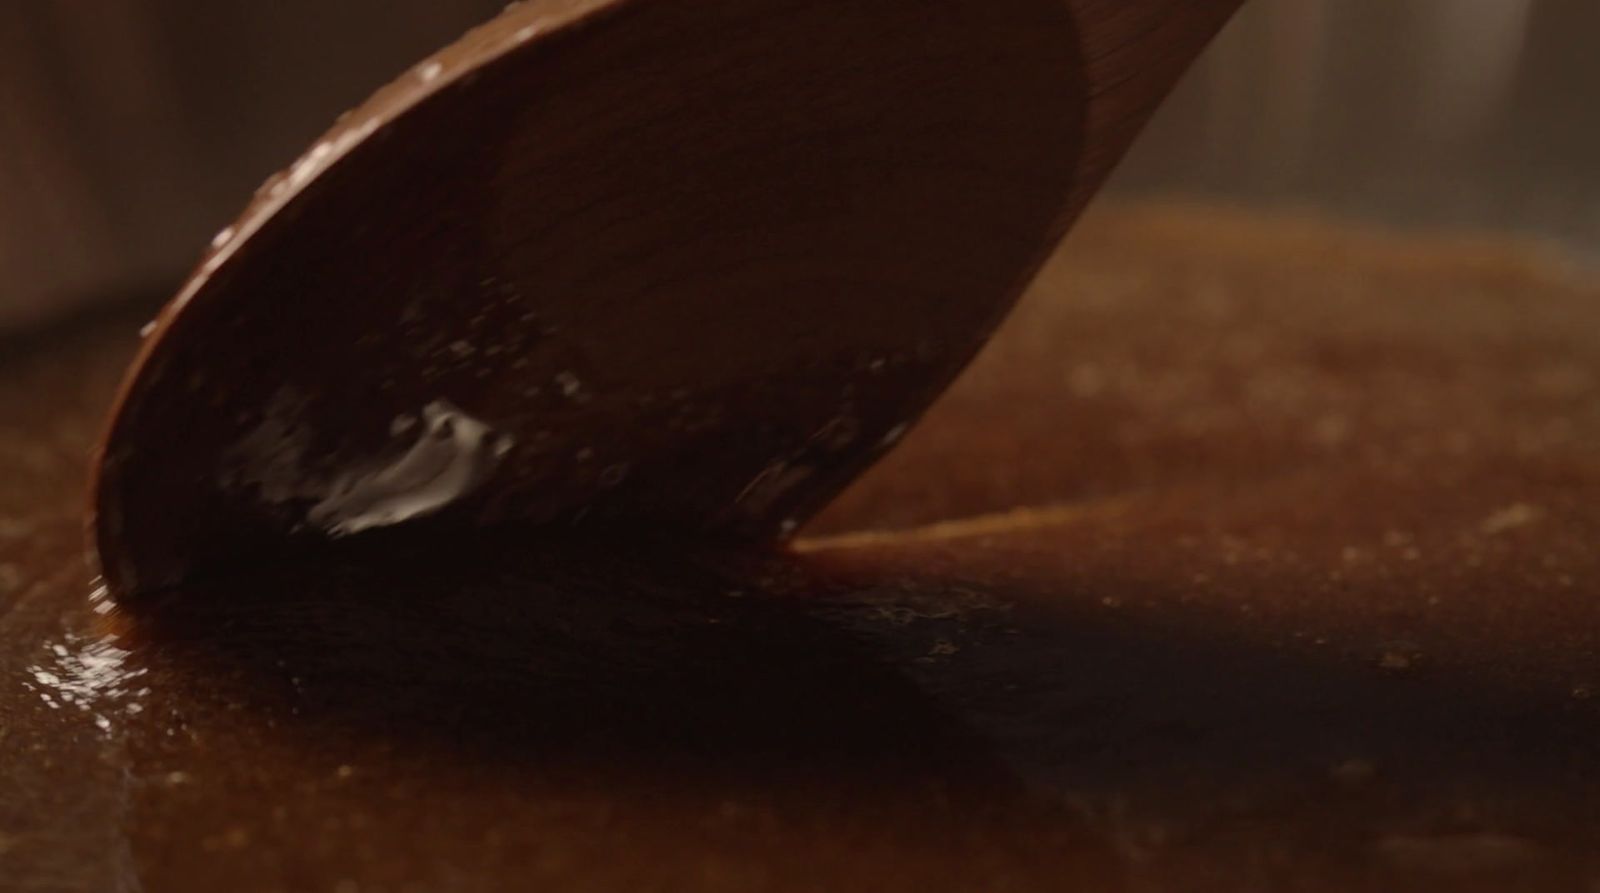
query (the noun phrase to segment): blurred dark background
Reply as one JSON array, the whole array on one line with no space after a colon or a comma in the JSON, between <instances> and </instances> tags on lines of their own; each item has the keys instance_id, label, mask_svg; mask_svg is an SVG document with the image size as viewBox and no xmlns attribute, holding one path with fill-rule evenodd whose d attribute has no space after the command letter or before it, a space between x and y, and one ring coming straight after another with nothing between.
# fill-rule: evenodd
<instances>
[{"instance_id":1,"label":"blurred dark background","mask_svg":"<svg viewBox=\"0 0 1600 893\"><path fill-rule=\"evenodd\" d=\"M272 3L196 3L191 0L83 0L0 5L0 331L44 323L90 301L165 292L192 262L211 234L230 220L260 180L289 161L342 111L414 62L500 9L499 0L278 0ZM1600 29L1600 4L1592 0L1250 0L1155 120L1110 187L1113 197L1200 197L1428 227L1507 230L1560 243L1576 255L1592 256L1600 242L1600 57L1591 48Z\"/></svg>"}]
</instances>

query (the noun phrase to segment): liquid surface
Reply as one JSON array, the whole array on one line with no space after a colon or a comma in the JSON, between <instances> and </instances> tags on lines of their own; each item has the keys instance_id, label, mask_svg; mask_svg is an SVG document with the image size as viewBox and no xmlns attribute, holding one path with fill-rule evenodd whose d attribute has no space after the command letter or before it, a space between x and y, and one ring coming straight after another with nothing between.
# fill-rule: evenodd
<instances>
[{"instance_id":1,"label":"liquid surface","mask_svg":"<svg viewBox=\"0 0 1600 893\"><path fill-rule=\"evenodd\" d=\"M97 601L79 560L82 458L140 319L62 332L0 366L0 889L30 890L849 889L1592 890L1600 872L1600 287L1543 257L1486 242L1430 242L1196 209L1104 210L1088 219L978 363L894 453L812 526L796 554L725 555L647 543L625 551L499 535L446 548L404 532L352 538L315 564L286 563L191 589L132 615Z\"/></svg>"}]
</instances>

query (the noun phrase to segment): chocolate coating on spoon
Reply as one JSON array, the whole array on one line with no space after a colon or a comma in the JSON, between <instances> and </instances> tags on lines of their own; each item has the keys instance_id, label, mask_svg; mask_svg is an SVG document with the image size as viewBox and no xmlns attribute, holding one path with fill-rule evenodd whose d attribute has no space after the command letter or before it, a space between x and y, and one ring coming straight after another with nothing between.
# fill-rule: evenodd
<instances>
[{"instance_id":1,"label":"chocolate coating on spoon","mask_svg":"<svg viewBox=\"0 0 1600 893\"><path fill-rule=\"evenodd\" d=\"M1091 97L1108 49L1079 38L1082 10L1058 0L927 2L818 3L795 0L624 0L518 6L387 86L260 192L160 318L127 380L100 457L90 528L112 590L132 594L289 549L405 522L454 531L503 521L757 540L785 536L891 445L974 354L1186 59L1222 20L1216 9L1135 36L1177 35L1182 58L1150 69L1120 115L1104 116Z\"/></svg>"}]
</instances>

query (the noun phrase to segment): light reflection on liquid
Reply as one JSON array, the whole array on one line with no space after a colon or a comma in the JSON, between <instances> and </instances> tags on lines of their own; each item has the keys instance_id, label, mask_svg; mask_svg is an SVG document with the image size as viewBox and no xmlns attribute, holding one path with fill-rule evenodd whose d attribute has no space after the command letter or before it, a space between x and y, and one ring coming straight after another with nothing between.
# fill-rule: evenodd
<instances>
[{"instance_id":1,"label":"light reflection on liquid","mask_svg":"<svg viewBox=\"0 0 1600 893\"><path fill-rule=\"evenodd\" d=\"M128 666L129 653L109 637L86 637L69 633L63 640L46 644L39 659L25 668L32 681L23 680L23 686L37 694L41 701L54 710L76 711L89 717L100 732L111 733L120 715L136 715L144 710L140 699L151 692L139 683L146 669Z\"/></svg>"}]
</instances>

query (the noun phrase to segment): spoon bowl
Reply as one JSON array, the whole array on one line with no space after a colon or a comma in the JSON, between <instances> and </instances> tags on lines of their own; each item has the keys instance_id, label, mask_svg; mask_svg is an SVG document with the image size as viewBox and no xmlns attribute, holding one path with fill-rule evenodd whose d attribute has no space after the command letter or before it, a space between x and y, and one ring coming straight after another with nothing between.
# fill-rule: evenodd
<instances>
[{"instance_id":1,"label":"spoon bowl","mask_svg":"<svg viewBox=\"0 0 1600 893\"><path fill-rule=\"evenodd\" d=\"M978 350L1182 70L1231 12L1237 0L999 0L831 2L788 0L559 0L518 4L385 87L262 189L157 319L125 382L97 460L89 531L108 585L124 597L291 550L402 523L433 524L442 536L508 523L655 536L781 541L893 444Z\"/></svg>"}]
</instances>

